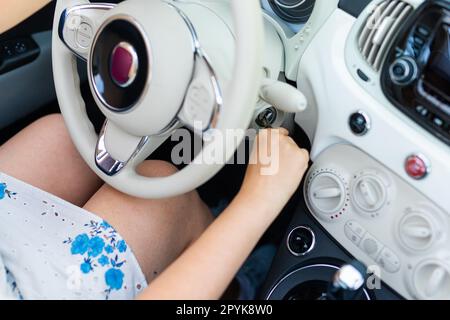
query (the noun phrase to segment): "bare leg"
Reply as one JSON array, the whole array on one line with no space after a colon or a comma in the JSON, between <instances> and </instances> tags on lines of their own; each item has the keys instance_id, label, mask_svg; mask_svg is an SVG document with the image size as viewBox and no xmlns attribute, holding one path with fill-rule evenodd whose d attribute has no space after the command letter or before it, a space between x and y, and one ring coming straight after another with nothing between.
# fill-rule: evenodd
<instances>
[{"instance_id":1,"label":"bare leg","mask_svg":"<svg viewBox=\"0 0 450 320\"><path fill-rule=\"evenodd\" d=\"M55 114L40 119L26 128L0 147L0 171L48 192L82 207L86 202L98 189L101 185L101 181L90 169L85 163L75 148L67 131L61 115Z\"/></svg>"},{"instance_id":2,"label":"bare leg","mask_svg":"<svg viewBox=\"0 0 450 320\"><path fill-rule=\"evenodd\" d=\"M197 239L200 235L212 221L212 217L207 207L195 191L188 194L163 200L146 200L134 198L119 192L105 184L86 205L85 209L96 214L110 223L125 239L133 250L149 283L183 252L193 241ZM173 174L176 170L172 165L159 161L145 161L139 169L141 175L150 176L165 176Z\"/></svg>"}]
</instances>

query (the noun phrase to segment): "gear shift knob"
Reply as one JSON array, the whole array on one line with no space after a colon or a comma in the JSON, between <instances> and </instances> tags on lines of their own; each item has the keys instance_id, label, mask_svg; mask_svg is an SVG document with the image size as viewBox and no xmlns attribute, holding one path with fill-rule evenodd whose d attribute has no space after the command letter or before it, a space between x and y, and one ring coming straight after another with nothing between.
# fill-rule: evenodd
<instances>
[{"instance_id":1,"label":"gear shift knob","mask_svg":"<svg viewBox=\"0 0 450 320\"><path fill-rule=\"evenodd\" d=\"M355 261L341 267L335 274L329 286L327 296L327 300L353 300L358 299L363 290L366 279L366 268L361 262Z\"/></svg>"}]
</instances>

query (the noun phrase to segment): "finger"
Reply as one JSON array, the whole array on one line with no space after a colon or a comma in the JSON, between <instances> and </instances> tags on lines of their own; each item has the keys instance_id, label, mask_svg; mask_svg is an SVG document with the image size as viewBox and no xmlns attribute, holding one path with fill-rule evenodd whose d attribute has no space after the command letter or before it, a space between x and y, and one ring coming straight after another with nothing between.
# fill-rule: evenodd
<instances>
[{"instance_id":1,"label":"finger","mask_svg":"<svg viewBox=\"0 0 450 320\"><path fill-rule=\"evenodd\" d=\"M281 135L288 136L289 136L289 132L286 128L280 127L281 128L277 129Z\"/></svg>"}]
</instances>

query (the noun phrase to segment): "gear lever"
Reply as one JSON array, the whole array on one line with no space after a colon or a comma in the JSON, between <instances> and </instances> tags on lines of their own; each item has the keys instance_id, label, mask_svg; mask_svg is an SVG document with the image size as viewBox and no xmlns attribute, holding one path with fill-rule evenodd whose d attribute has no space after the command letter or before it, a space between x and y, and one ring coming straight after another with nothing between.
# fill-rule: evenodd
<instances>
[{"instance_id":1,"label":"gear lever","mask_svg":"<svg viewBox=\"0 0 450 320\"><path fill-rule=\"evenodd\" d=\"M326 296L326 300L355 300L359 299L362 293L366 279L366 267L361 263L357 261L354 261L349 264L344 265L336 272L330 284L329 283L328 291Z\"/></svg>"}]
</instances>

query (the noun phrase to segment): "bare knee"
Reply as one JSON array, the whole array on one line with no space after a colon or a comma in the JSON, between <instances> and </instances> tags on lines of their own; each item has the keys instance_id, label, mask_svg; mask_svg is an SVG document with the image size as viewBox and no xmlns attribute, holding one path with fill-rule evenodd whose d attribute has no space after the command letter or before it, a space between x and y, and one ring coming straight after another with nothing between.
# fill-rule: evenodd
<instances>
[{"instance_id":1,"label":"bare knee","mask_svg":"<svg viewBox=\"0 0 450 320\"><path fill-rule=\"evenodd\" d=\"M64 120L61 114L50 114L39 119L32 124L33 127L38 126L45 130L53 131L54 130L62 131L66 132L65 123L64 125Z\"/></svg>"},{"instance_id":2,"label":"bare knee","mask_svg":"<svg viewBox=\"0 0 450 320\"><path fill-rule=\"evenodd\" d=\"M62 146L73 148L72 142L68 132L66 128L64 120L61 114L52 114L43 117L36 121L28 128L34 136L40 136L51 141L53 145L57 145L59 148Z\"/></svg>"}]
</instances>

